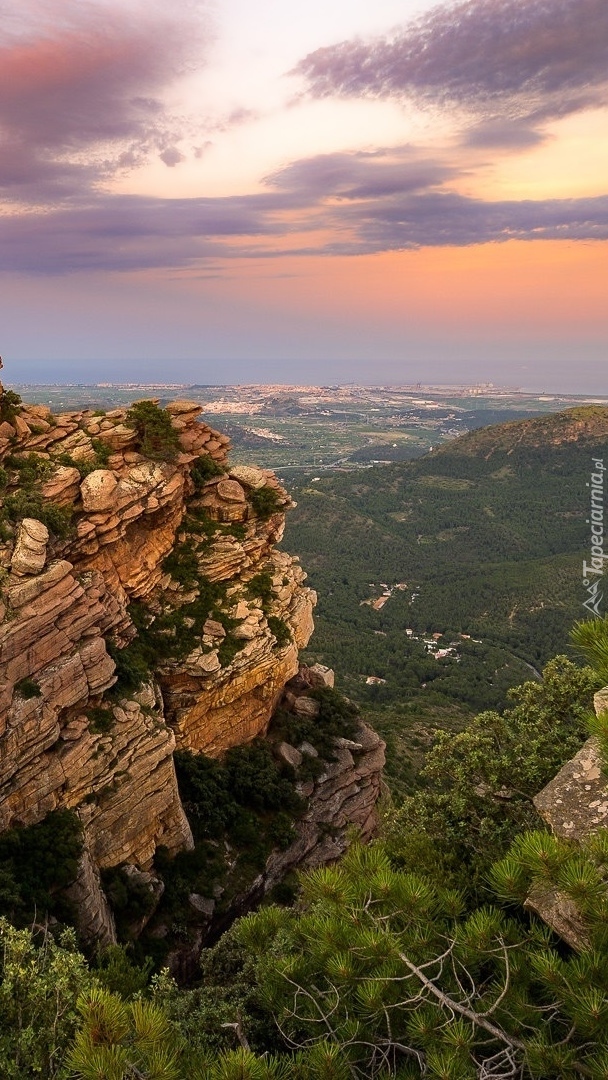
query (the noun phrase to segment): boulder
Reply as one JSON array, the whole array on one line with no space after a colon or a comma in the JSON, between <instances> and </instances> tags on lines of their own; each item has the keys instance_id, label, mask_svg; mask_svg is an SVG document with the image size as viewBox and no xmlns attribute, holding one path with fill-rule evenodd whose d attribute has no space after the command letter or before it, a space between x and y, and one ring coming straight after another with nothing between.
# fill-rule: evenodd
<instances>
[{"instance_id":1,"label":"boulder","mask_svg":"<svg viewBox=\"0 0 608 1080\"><path fill-rule=\"evenodd\" d=\"M43 484L42 489L43 496L60 504L67 505L71 504L77 496L81 480L80 472L74 467L68 467L60 466L55 472L52 477Z\"/></svg>"},{"instance_id":2,"label":"boulder","mask_svg":"<svg viewBox=\"0 0 608 1080\"><path fill-rule=\"evenodd\" d=\"M319 715L320 709L320 704L312 698L306 697L298 697L291 708L295 715L306 718L315 719Z\"/></svg>"},{"instance_id":3,"label":"boulder","mask_svg":"<svg viewBox=\"0 0 608 1080\"><path fill-rule=\"evenodd\" d=\"M228 480L222 480L217 484L216 489L219 498L227 502L244 503L246 499L244 490L240 483L235 480L226 479Z\"/></svg>"},{"instance_id":4,"label":"boulder","mask_svg":"<svg viewBox=\"0 0 608 1080\"><path fill-rule=\"evenodd\" d=\"M193 401L181 400L175 400L168 403L164 410L172 416L186 417L190 416L194 417L202 412L202 408L201 404Z\"/></svg>"},{"instance_id":5,"label":"boulder","mask_svg":"<svg viewBox=\"0 0 608 1080\"><path fill-rule=\"evenodd\" d=\"M25 518L20 524L18 529L17 538L11 560L11 570L18 575L30 575L39 574L44 568L46 561L46 553L49 536L48 530L44 524L35 519Z\"/></svg>"},{"instance_id":6,"label":"boulder","mask_svg":"<svg viewBox=\"0 0 608 1080\"><path fill-rule=\"evenodd\" d=\"M315 688L326 687L334 688L335 682L335 676L334 671L330 668L318 663L311 666L306 669L306 676L311 686Z\"/></svg>"},{"instance_id":7,"label":"boulder","mask_svg":"<svg viewBox=\"0 0 608 1080\"><path fill-rule=\"evenodd\" d=\"M236 465L230 469L229 477L248 487L255 489L262 487L266 484L267 478L263 471L257 467L241 465Z\"/></svg>"},{"instance_id":8,"label":"boulder","mask_svg":"<svg viewBox=\"0 0 608 1080\"><path fill-rule=\"evenodd\" d=\"M97 512L111 509L114 504L114 498L118 482L114 474L108 470L96 470L84 478L80 487L81 496L84 508L88 512Z\"/></svg>"},{"instance_id":9,"label":"boulder","mask_svg":"<svg viewBox=\"0 0 608 1080\"><path fill-rule=\"evenodd\" d=\"M302 764L303 758L303 754L293 746L284 741L276 745L275 750L275 754L279 759L293 768L297 768Z\"/></svg>"}]
</instances>

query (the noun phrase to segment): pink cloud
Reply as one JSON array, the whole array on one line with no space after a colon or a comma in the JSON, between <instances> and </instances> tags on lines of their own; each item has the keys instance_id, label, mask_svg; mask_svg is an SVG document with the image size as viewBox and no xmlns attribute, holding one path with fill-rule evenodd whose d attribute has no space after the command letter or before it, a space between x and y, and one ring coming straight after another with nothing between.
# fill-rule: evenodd
<instances>
[{"instance_id":1,"label":"pink cloud","mask_svg":"<svg viewBox=\"0 0 608 1080\"><path fill-rule=\"evenodd\" d=\"M0 133L2 141L0 160L0 182L10 187L17 173L29 198L44 198L46 182L55 197L62 184L69 194L77 190L79 177L86 189L95 176L135 163L152 150L165 151L174 145L180 134L166 111L162 98L168 85L192 63L204 40L203 24L189 16L172 20L150 8L147 12L72 3L62 5L62 18L57 20L60 29L27 27L0 43Z\"/></svg>"}]
</instances>

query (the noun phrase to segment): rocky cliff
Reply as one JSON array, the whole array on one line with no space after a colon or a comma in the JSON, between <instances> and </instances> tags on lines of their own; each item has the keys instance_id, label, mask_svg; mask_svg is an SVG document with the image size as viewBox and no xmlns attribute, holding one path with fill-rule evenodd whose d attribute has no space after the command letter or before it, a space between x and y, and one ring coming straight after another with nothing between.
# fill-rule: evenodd
<instances>
[{"instance_id":1,"label":"rocky cliff","mask_svg":"<svg viewBox=\"0 0 608 1080\"><path fill-rule=\"evenodd\" d=\"M81 878L90 903L100 869L127 864L146 872L160 844L169 855L192 845L191 831L178 794L173 755L175 748L216 757L265 733L286 684L298 672L298 652L310 637L315 594L305 586L298 560L276 549L291 500L271 472L227 464L229 440L200 421L200 405L178 400L162 411L154 401L104 414L87 410L55 416L46 407L26 404L0 390L0 829L35 824L56 808L76 811L85 830Z\"/></svg>"}]
</instances>

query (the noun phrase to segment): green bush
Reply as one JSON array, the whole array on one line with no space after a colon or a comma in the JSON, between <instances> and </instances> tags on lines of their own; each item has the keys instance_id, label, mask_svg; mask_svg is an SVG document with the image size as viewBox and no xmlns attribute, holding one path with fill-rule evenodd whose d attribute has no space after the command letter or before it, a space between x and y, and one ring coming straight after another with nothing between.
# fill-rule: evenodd
<instances>
[{"instance_id":1,"label":"green bush","mask_svg":"<svg viewBox=\"0 0 608 1080\"><path fill-rule=\"evenodd\" d=\"M144 456L156 460L172 461L180 449L179 439L177 431L173 428L170 415L152 401L141 401L136 403L128 410L126 419L128 424L134 427L137 433L139 449Z\"/></svg>"},{"instance_id":2,"label":"green bush","mask_svg":"<svg viewBox=\"0 0 608 1080\"><path fill-rule=\"evenodd\" d=\"M263 520L267 520L275 513L281 509L281 502L279 493L275 488L266 486L251 490L249 497L249 501L257 516Z\"/></svg>"},{"instance_id":3,"label":"green bush","mask_svg":"<svg viewBox=\"0 0 608 1080\"><path fill-rule=\"evenodd\" d=\"M127 874L121 866L102 870L101 878L104 891L110 902L115 916L118 930L123 939L130 936L129 927L151 913L156 905L157 900L151 889L142 881Z\"/></svg>"},{"instance_id":4,"label":"green bush","mask_svg":"<svg viewBox=\"0 0 608 1080\"><path fill-rule=\"evenodd\" d=\"M225 471L209 454L204 454L198 458L192 463L191 470L191 477L197 491L204 486L207 481L217 476L224 475Z\"/></svg>"},{"instance_id":5,"label":"green bush","mask_svg":"<svg viewBox=\"0 0 608 1080\"><path fill-rule=\"evenodd\" d=\"M186 541L177 545L163 561L162 569L170 574L175 581L186 587L196 585L200 571L197 557L191 541Z\"/></svg>"},{"instance_id":6,"label":"green bush","mask_svg":"<svg viewBox=\"0 0 608 1080\"><path fill-rule=\"evenodd\" d=\"M261 598L263 610L272 602L273 596L273 584L271 572L263 571L252 577L246 586L245 592L248 598L253 600Z\"/></svg>"},{"instance_id":7,"label":"green bush","mask_svg":"<svg viewBox=\"0 0 608 1080\"><path fill-rule=\"evenodd\" d=\"M232 634L228 632L218 648L218 658L222 667L228 667L243 647L245 641L235 638Z\"/></svg>"},{"instance_id":8,"label":"green bush","mask_svg":"<svg viewBox=\"0 0 608 1080\"><path fill-rule=\"evenodd\" d=\"M0 422L6 422L10 423L14 420L22 400L20 396L15 392L11 390L5 390L0 395Z\"/></svg>"},{"instance_id":9,"label":"green bush","mask_svg":"<svg viewBox=\"0 0 608 1080\"><path fill-rule=\"evenodd\" d=\"M269 627L276 640L276 647L281 648L289 644L292 640L292 636L289 628L285 622L280 618L275 616L267 616L267 622Z\"/></svg>"},{"instance_id":10,"label":"green bush","mask_svg":"<svg viewBox=\"0 0 608 1080\"><path fill-rule=\"evenodd\" d=\"M39 492L25 489L7 496L4 502L4 510L7 518L11 521L16 523L26 518L34 518L45 524L49 531L59 538L64 538L69 534L72 518L72 507L61 507L43 498Z\"/></svg>"},{"instance_id":11,"label":"green bush","mask_svg":"<svg viewBox=\"0 0 608 1080\"><path fill-rule=\"evenodd\" d=\"M22 679L15 684L15 693L20 697L26 700L42 696L42 692L38 682L31 678L27 677Z\"/></svg>"},{"instance_id":12,"label":"green bush","mask_svg":"<svg viewBox=\"0 0 608 1080\"><path fill-rule=\"evenodd\" d=\"M114 722L114 717L110 706L99 706L97 707L91 707L86 710L86 715L89 721L89 730L95 734L105 734L112 729Z\"/></svg>"},{"instance_id":13,"label":"green bush","mask_svg":"<svg viewBox=\"0 0 608 1080\"><path fill-rule=\"evenodd\" d=\"M131 691L137 690L142 684L151 678L151 672L148 658L145 648L137 637L133 642L124 648L120 649L111 641L106 641L106 647L116 666L117 680L111 691L112 696L116 698L127 695Z\"/></svg>"},{"instance_id":14,"label":"green bush","mask_svg":"<svg viewBox=\"0 0 608 1080\"><path fill-rule=\"evenodd\" d=\"M335 756L334 740L338 737L354 739L359 728L359 712L357 706L345 698L337 691L329 687L322 687L311 691L310 696L320 704L320 712L316 718L301 718L283 711L278 711L273 720L273 729L282 733L286 740L296 746L305 741L310 743L317 751L324 761L332 761ZM319 766L312 763L318 759L306 759L301 768L305 768L307 777L314 778L318 773Z\"/></svg>"},{"instance_id":15,"label":"green bush","mask_svg":"<svg viewBox=\"0 0 608 1080\"><path fill-rule=\"evenodd\" d=\"M41 823L21 828L14 827L0 834L0 905L13 920L23 925L29 922L36 912L38 922L51 913L63 917L66 913L61 897L56 894L75 879L82 847L82 826L74 811L61 810L52 812Z\"/></svg>"}]
</instances>

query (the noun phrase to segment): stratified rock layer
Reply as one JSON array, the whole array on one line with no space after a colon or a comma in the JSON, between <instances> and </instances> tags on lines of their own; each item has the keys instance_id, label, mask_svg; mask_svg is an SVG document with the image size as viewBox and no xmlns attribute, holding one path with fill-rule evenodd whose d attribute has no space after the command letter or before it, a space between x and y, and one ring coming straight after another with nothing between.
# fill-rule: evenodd
<instances>
[{"instance_id":1,"label":"stratified rock layer","mask_svg":"<svg viewBox=\"0 0 608 1080\"><path fill-rule=\"evenodd\" d=\"M34 456L40 479L28 488L26 505L70 508L72 515L70 531L61 539L32 513L12 522L9 514L0 553L4 576L0 606L0 828L33 824L58 807L76 810L83 823L87 857L96 869L128 863L147 869L160 843L172 853L192 844L190 830L179 799L172 756L175 745L216 755L265 731L276 699L297 667L297 650L311 635L314 594L303 585L304 575L296 560L273 549L284 528L284 510L292 502L272 474L256 470L227 473L228 438L199 422L200 405L175 401L166 409L181 447L166 460L149 460L140 453L137 433L125 409L98 416L89 410L55 417L43 406L20 405L0 432L0 458L9 480L0 497L23 496L20 467ZM234 655L222 663L217 656L226 629L211 618L185 657L168 660L140 690L106 696L116 681L115 662L109 646L120 649L136 636L128 604L143 599L151 612L177 609L193 597L164 567L165 558L182 544L196 542L198 566L207 581L224 583L224 609L235 634ZM246 591L249 581L262 571L273 578L264 607ZM257 515L249 493L267 485L273 491L272 514ZM279 647L266 619L272 612L289 628L290 642ZM188 532L187 515L192 509L205 516L206 530L193 538ZM210 463L207 481L193 478L192 466L200 458ZM238 523L238 538L229 532Z\"/></svg>"}]
</instances>

